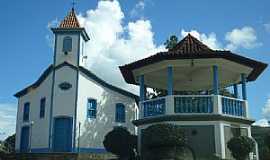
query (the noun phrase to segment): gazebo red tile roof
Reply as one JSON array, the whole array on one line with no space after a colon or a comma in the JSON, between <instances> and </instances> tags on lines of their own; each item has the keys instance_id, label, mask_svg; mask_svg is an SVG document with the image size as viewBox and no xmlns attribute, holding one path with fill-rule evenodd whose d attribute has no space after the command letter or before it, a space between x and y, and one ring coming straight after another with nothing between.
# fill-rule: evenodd
<instances>
[{"instance_id":1,"label":"gazebo red tile roof","mask_svg":"<svg viewBox=\"0 0 270 160\"><path fill-rule=\"evenodd\" d=\"M151 56L119 67L122 74L126 82L130 84L137 84L137 83L133 74L133 70L152 64L160 62L164 60L191 59L217 58L221 58L225 59L244 65L248 67L253 68L252 72L248 75L247 80L252 81L256 80L257 78L263 71L267 66L267 64L230 52L232 51L218 50L213 50L191 35L189 33L185 38L180 41L175 47L164 52L160 52L155 54Z\"/></svg>"},{"instance_id":2,"label":"gazebo red tile roof","mask_svg":"<svg viewBox=\"0 0 270 160\"><path fill-rule=\"evenodd\" d=\"M168 51L170 51L170 53L179 54L197 54L206 53L204 52L210 53L214 51L207 46L194 37L190 34L188 34L185 38L181 40L178 44Z\"/></svg>"},{"instance_id":3,"label":"gazebo red tile roof","mask_svg":"<svg viewBox=\"0 0 270 160\"><path fill-rule=\"evenodd\" d=\"M80 28L80 25L78 20L76 16L76 14L74 8L72 8L72 9L69 13L60 24L59 27L60 28Z\"/></svg>"}]
</instances>

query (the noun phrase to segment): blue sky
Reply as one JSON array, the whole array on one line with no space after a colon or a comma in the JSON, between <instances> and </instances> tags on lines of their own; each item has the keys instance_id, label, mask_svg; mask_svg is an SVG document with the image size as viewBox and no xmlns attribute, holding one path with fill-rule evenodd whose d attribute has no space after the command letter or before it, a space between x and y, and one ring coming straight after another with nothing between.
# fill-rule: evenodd
<instances>
[{"instance_id":1,"label":"blue sky","mask_svg":"<svg viewBox=\"0 0 270 160\"><path fill-rule=\"evenodd\" d=\"M100 72L114 65L115 71L111 73L119 74L116 70L117 66L150 55L146 51L152 52L164 49L163 43L171 34L175 34L180 38L187 32L193 31L200 39L211 45L221 49L230 48L236 53L262 61L270 64L270 17L269 10L270 2L267 0L256 1L252 0L240 1L231 0L223 1L210 0L200 1L186 1L172 0L168 1L140 0L121 0L114 2L100 2L93 0L79 0L75 10L80 14L80 20L86 26L88 34L92 35L93 42L89 45L88 49L90 57L98 59L99 65L95 65L95 63L88 59L90 68L105 79L110 79ZM48 27L63 19L71 7L71 0L54 0L38 1L34 0L22 1L9 0L1 3L0 17L1 21L0 30L1 36L0 40L1 46L0 70L1 75L0 82L1 86L0 95L0 140L14 132L15 124L16 107L17 101L13 94L35 81L46 67L52 63L53 52L51 46L52 34ZM251 115L257 120L264 118L262 112L262 108L266 106L270 106L270 101L266 104L270 95L270 71L268 67L259 78L254 82L248 84L248 97ZM139 48L133 52L124 53L120 53L122 48L127 50L135 46ZM111 82L116 85L121 85L122 81L119 76ZM108 50L96 49L103 45L109 45L114 48ZM107 34L99 32L97 25L102 25ZM100 62L109 62L105 66ZM144 43L139 43L142 38ZM88 21L93 23L87 25ZM100 57L100 55L106 55L104 60L104 56ZM86 13L91 10L93 13Z\"/></svg>"}]
</instances>

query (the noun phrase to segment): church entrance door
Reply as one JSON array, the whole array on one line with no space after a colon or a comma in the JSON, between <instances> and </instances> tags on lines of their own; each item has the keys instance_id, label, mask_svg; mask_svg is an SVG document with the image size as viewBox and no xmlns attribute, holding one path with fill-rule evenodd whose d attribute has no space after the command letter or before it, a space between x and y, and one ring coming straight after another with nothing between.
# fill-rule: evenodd
<instances>
[{"instance_id":1,"label":"church entrance door","mask_svg":"<svg viewBox=\"0 0 270 160\"><path fill-rule=\"evenodd\" d=\"M72 122L73 124L72 119L71 117L56 117L58 118L54 118L53 143L53 151L56 152L71 152L72 150Z\"/></svg>"}]
</instances>

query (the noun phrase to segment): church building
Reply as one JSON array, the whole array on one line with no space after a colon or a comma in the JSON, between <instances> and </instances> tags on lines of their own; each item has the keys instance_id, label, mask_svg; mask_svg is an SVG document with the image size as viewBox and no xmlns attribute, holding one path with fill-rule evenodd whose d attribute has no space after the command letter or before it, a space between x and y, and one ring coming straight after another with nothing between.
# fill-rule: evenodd
<instances>
[{"instance_id":1,"label":"church building","mask_svg":"<svg viewBox=\"0 0 270 160\"><path fill-rule=\"evenodd\" d=\"M16 152L91 152L98 153L105 152L103 141L105 135L115 127L119 126L124 127L133 134L137 133L131 120L135 120L138 114L138 110L137 103L138 97L134 94L112 85L106 82L87 69L85 68L86 54L84 51L84 46L90 39L84 28L81 28L73 8L58 27L51 29L54 34L55 40L53 63L41 75L36 82L15 94L18 99L18 106L16 132Z\"/></svg>"}]
</instances>

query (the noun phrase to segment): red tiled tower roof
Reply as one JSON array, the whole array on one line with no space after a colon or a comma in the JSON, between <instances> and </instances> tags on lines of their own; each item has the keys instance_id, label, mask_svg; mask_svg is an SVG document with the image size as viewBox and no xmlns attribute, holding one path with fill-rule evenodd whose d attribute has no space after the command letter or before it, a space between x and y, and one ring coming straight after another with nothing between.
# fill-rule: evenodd
<instances>
[{"instance_id":1,"label":"red tiled tower roof","mask_svg":"<svg viewBox=\"0 0 270 160\"><path fill-rule=\"evenodd\" d=\"M72 8L72 9L69 13L60 24L59 27L60 28L80 28L80 25L78 20L76 16L76 14L74 8Z\"/></svg>"},{"instance_id":2,"label":"red tiled tower roof","mask_svg":"<svg viewBox=\"0 0 270 160\"><path fill-rule=\"evenodd\" d=\"M200 41L194 37L190 34L187 35L187 36L178 43L171 49L169 51L174 53L177 54L195 54L206 53L210 53L214 50L211 49Z\"/></svg>"}]
</instances>

